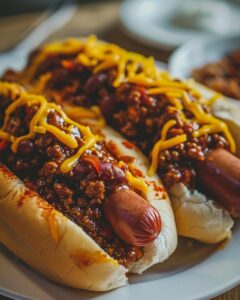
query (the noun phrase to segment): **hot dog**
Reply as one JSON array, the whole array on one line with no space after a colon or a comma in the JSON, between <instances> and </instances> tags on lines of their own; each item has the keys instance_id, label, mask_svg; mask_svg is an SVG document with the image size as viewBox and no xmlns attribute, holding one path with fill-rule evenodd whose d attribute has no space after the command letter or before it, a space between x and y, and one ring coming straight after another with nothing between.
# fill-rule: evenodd
<instances>
[{"instance_id":1,"label":"hot dog","mask_svg":"<svg viewBox=\"0 0 240 300\"><path fill-rule=\"evenodd\" d=\"M236 152L236 144L226 124L212 115L211 110L211 105L216 99L215 94L205 99L193 82L182 82L172 78L167 72L157 70L153 58L147 58L139 54L128 52L116 45L104 43L97 40L93 35L88 38L80 40L72 39L45 45L32 54L25 69L21 73L7 72L5 76L5 80L15 80L23 83L37 93L43 93L56 102L62 104L64 108L74 119L85 118L99 118L100 113L96 109L95 104L99 108L107 123L127 137L133 144L138 146L151 159L151 166L148 172L150 176L158 172L170 193L179 234L209 243L218 242L230 236L233 222L229 212L217 203L218 199L209 199L205 189L199 188L199 178L205 176L200 174L200 166L205 160L209 151L219 148L223 148L232 153ZM215 178L220 185L222 176Z\"/></svg>"},{"instance_id":2,"label":"hot dog","mask_svg":"<svg viewBox=\"0 0 240 300\"><path fill-rule=\"evenodd\" d=\"M163 199L166 195L162 185L157 176L152 180L146 174L147 163L140 151L134 148L128 151L123 144L124 140L115 131L106 127L95 133L87 126L72 121L63 111L61 107L41 96L28 93L19 85L0 82L0 155L0 241L30 265L55 281L75 287L93 290L107 290L124 285L127 281L126 272L140 273L155 263L165 260L176 248L176 230L173 216L168 199ZM126 163L120 160L116 155L132 158L131 162ZM131 210L131 214L126 215L126 207ZM141 176L133 175L137 169ZM115 155L111 149L115 148Z\"/></svg>"},{"instance_id":3,"label":"hot dog","mask_svg":"<svg viewBox=\"0 0 240 300\"><path fill-rule=\"evenodd\" d=\"M199 181L202 186L210 196L214 199L218 199L218 202L224 206L233 216L238 217L240 216L240 196L239 198L240 190L240 160L235 156L228 151L221 148L219 148L214 150L207 153L206 158L199 166Z\"/></svg>"},{"instance_id":4,"label":"hot dog","mask_svg":"<svg viewBox=\"0 0 240 300\"><path fill-rule=\"evenodd\" d=\"M141 197L133 192L131 192L124 190L120 190L110 195L104 202L104 209L105 215L111 224L115 232L124 240L130 244L137 246L144 246L149 244L154 241L160 232L161 228L161 220L156 210L152 207ZM136 201L130 201L133 197Z\"/></svg>"}]
</instances>

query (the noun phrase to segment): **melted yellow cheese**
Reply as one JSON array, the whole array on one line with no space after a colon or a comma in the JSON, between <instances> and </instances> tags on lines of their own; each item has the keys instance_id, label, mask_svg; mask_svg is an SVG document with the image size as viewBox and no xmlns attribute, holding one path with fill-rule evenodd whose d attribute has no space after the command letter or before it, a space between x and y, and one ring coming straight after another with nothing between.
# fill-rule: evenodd
<instances>
[{"instance_id":1,"label":"melted yellow cheese","mask_svg":"<svg viewBox=\"0 0 240 300\"><path fill-rule=\"evenodd\" d=\"M25 139L30 139L34 137L36 133L44 134L47 132L49 132L55 136L59 141L67 146L71 149L75 149L79 148L76 153L71 157L67 159L62 163L61 168L62 172L65 173L70 171L84 151L94 146L98 140L98 136L95 136L91 131L89 127L81 125L73 121L69 118L67 116L57 104L48 102L44 97L32 94L22 93L20 97L19 97L9 105L5 112L5 116L2 128L0 130L0 137L9 140L12 144L11 148L13 152L17 152L18 146L21 141ZM30 122L29 129L29 133L22 136L16 137L6 132L6 129L12 113L21 106L27 106L29 107L36 106L36 111L32 118ZM66 132L62 129L48 123L48 116L51 111L57 112L63 119L64 123L68 123L69 127L66 127ZM83 135L85 144L83 146L79 147L77 139L71 134L73 127L77 127L82 135ZM95 109L95 115L99 109ZM0 85L0 94L1 92L1 83ZM7 84L5 87L8 88Z\"/></svg>"},{"instance_id":2,"label":"melted yellow cheese","mask_svg":"<svg viewBox=\"0 0 240 300\"><path fill-rule=\"evenodd\" d=\"M213 126L211 126L211 133L223 132L228 141L230 146L230 150L234 153L236 152L236 145L228 128L226 124L222 121L204 112L203 108L200 104L191 102L187 93L183 91L183 104L184 102L186 108L193 113L197 120L199 124L208 124L204 126L216 125L215 126L213 131Z\"/></svg>"},{"instance_id":3,"label":"melted yellow cheese","mask_svg":"<svg viewBox=\"0 0 240 300\"><path fill-rule=\"evenodd\" d=\"M11 113L13 112L19 107L26 104L26 97L23 97L26 95L22 95L22 96L11 104L9 105L5 111L5 116L2 128L0 129L3 131L5 130L9 120Z\"/></svg>"},{"instance_id":4,"label":"melted yellow cheese","mask_svg":"<svg viewBox=\"0 0 240 300\"><path fill-rule=\"evenodd\" d=\"M73 119L77 121L77 122L84 119L92 119L97 120L97 123L100 128L103 128L106 124L105 120L98 106L93 106L88 109L89 108L86 108L78 106L64 105L66 106L63 106L64 111Z\"/></svg>"},{"instance_id":5,"label":"melted yellow cheese","mask_svg":"<svg viewBox=\"0 0 240 300\"><path fill-rule=\"evenodd\" d=\"M96 114L90 109L89 109L82 107L78 106L64 105L63 107L65 112L73 119L77 121L77 120L84 119L94 119L96 118Z\"/></svg>"},{"instance_id":6,"label":"melted yellow cheese","mask_svg":"<svg viewBox=\"0 0 240 300\"><path fill-rule=\"evenodd\" d=\"M84 145L80 148L76 154L69 158L65 160L62 164L60 168L62 173L67 173L75 166L83 152L88 149L94 146L96 143L98 139L98 136L93 135L91 132L89 127L87 127L89 132L88 137L85 142L85 145Z\"/></svg>"},{"instance_id":7,"label":"melted yellow cheese","mask_svg":"<svg viewBox=\"0 0 240 300\"><path fill-rule=\"evenodd\" d=\"M146 183L141 179L137 178L132 175L130 171L126 171L126 177L130 185L138 190L139 190L145 194L148 192L148 187Z\"/></svg>"},{"instance_id":8,"label":"melted yellow cheese","mask_svg":"<svg viewBox=\"0 0 240 300\"><path fill-rule=\"evenodd\" d=\"M101 72L101 71L109 69L117 65L118 65L118 63L120 59L121 58L117 55L113 55L113 56L109 58L110 59L104 61L95 67L93 71L95 73Z\"/></svg>"},{"instance_id":9,"label":"melted yellow cheese","mask_svg":"<svg viewBox=\"0 0 240 300\"><path fill-rule=\"evenodd\" d=\"M35 133L34 134L34 129L39 121L46 108L47 104L47 103L46 99L40 96L36 96L35 98L31 100L29 96L28 105L29 106L31 106L35 104L40 104L40 105L37 112L36 113L33 117L30 123L30 129L28 134L17 138L15 138L15 140L12 144L11 148L13 152L17 152L17 149L20 142L25 139L30 139L34 137ZM11 106L12 105L8 106L11 107ZM9 115L8 116L9 118Z\"/></svg>"},{"instance_id":10,"label":"melted yellow cheese","mask_svg":"<svg viewBox=\"0 0 240 300\"><path fill-rule=\"evenodd\" d=\"M213 96L208 99L204 100L203 99L203 103L207 105L208 106L212 106L218 99L222 97L223 96L219 93L215 93Z\"/></svg>"},{"instance_id":11,"label":"melted yellow cheese","mask_svg":"<svg viewBox=\"0 0 240 300\"><path fill-rule=\"evenodd\" d=\"M6 82L2 81L1 83L0 81L0 93L5 97L9 97L9 99L15 99L19 97L23 92L24 94L24 88L21 86L17 84L13 83Z\"/></svg>"},{"instance_id":12,"label":"melted yellow cheese","mask_svg":"<svg viewBox=\"0 0 240 300\"><path fill-rule=\"evenodd\" d=\"M151 165L148 171L148 175L151 176L153 176L155 173L157 169L158 165L158 158L160 150L161 147L163 143L166 138L168 131L168 130L176 124L176 121L174 120L169 120L164 126L161 133L161 139L156 143L155 144L152 150L152 151L151 155L152 159Z\"/></svg>"},{"instance_id":13,"label":"melted yellow cheese","mask_svg":"<svg viewBox=\"0 0 240 300\"><path fill-rule=\"evenodd\" d=\"M153 149L155 148L156 150L152 152L152 160L151 169L149 169L148 174L150 176L154 175L157 169L158 165L158 155L160 152L173 147L179 145L179 144L187 141L187 135L185 134L181 134L183 135L176 136L167 140L163 142L160 142L159 140L159 144L155 144L153 148Z\"/></svg>"},{"instance_id":14,"label":"melted yellow cheese","mask_svg":"<svg viewBox=\"0 0 240 300\"><path fill-rule=\"evenodd\" d=\"M47 121L43 119L40 123L40 126L46 129L46 131L47 131L53 134L59 141L67 146L72 149L76 149L78 147L78 143L75 138L67 133L66 133L58 128L52 125L47 124Z\"/></svg>"},{"instance_id":15,"label":"melted yellow cheese","mask_svg":"<svg viewBox=\"0 0 240 300\"><path fill-rule=\"evenodd\" d=\"M182 111L183 107L180 100L177 98L171 95L171 93L168 94L167 92L168 100L168 101L180 111L181 111L182 115L183 113Z\"/></svg>"},{"instance_id":16,"label":"melted yellow cheese","mask_svg":"<svg viewBox=\"0 0 240 300\"><path fill-rule=\"evenodd\" d=\"M86 54L80 53L77 57L76 61L77 61L83 65L87 67L95 66L97 64L97 60L90 60L88 56Z\"/></svg>"},{"instance_id":17,"label":"melted yellow cheese","mask_svg":"<svg viewBox=\"0 0 240 300\"><path fill-rule=\"evenodd\" d=\"M144 193L145 194L147 194L148 190L148 186L142 179L134 177L130 171L128 169L126 172L126 178L130 185L136 189ZM118 164L119 168L122 168L123 164L124 165L126 164L122 161L119 161Z\"/></svg>"},{"instance_id":18,"label":"melted yellow cheese","mask_svg":"<svg viewBox=\"0 0 240 300\"><path fill-rule=\"evenodd\" d=\"M210 125L204 125L194 132L193 131L193 136L198 138L199 137L202 135L207 134L213 133L217 131L218 129L218 125L214 124Z\"/></svg>"},{"instance_id":19,"label":"melted yellow cheese","mask_svg":"<svg viewBox=\"0 0 240 300\"><path fill-rule=\"evenodd\" d=\"M89 127L80 124L76 122L75 122L68 117L65 113L58 105L54 103L49 103L50 107L54 109L55 111L59 113L59 114L65 121L66 122L72 125L77 127L80 131L84 137L88 137L89 135Z\"/></svg>"},{"instance_id":20,"label":"melted yellow cheese","mask_svg":"<svg viewBox=\"0 0 240 300\"><path fill-rule=\"evenodd\" d=\"M119 87L118 86L125 81L125 70L128 59L126 53L124 53L126 52L122 53L121 57L118 63L117 70L117 75L113 83L114 88L115 87Z\"/></svg>"},{"instance_id":21,"label":"melted yellow cheese","mask_svg":"<svg viewBox=\"0 0 240 300\"><path fill-rule=\"evenodd\" d=\"M0 138L3 139L9 140L9 138L10 138L8 133L0 131Z\"/></svg>"},{"instance_id":22,"label":"melted yellow cheese","mask_svg":"<svg viewBox=\"0 0 240 300\"><path fill-rule=\"evenodd\" d=\"M40 76L39 80L38 80L36 85L34 87L34 93L39 93L43 92L45 88L48 81L52 78L52 74L49 72L47 73L46 73Z\"/></svg>"}]
</instances>

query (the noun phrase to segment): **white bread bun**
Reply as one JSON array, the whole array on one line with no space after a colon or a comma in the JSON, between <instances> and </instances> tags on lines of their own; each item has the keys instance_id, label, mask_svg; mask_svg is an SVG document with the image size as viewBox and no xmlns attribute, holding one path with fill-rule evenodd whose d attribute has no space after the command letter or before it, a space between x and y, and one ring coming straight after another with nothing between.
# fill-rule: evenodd
<instances>
[{"instance_id":1,"label":"white bread bun","mask_svg":"<svg viewBox=\"0 0 240 300\"><path fill-rule=\"evenodd\" d=\"M98 246L81 228L54 209L45 201L40 197L25 187L24 183L17 178L3 166L0 166L0 203L1 235L0 233L1 242L28 264L48 277L57 282L66 284L73 287L99 291L107 290L122 286L126 283L127 279L125 274L127 270L121 266ZM52 227L52 222L54 222L58 233L55 239L51 233Z\"/></svg>"},{"instance_id":2,"label":"white bread bun","mask_svg":"<svg viewBox=\"0 0 240 300\"><path fill-rule=\"evenodd\" d=\"M169 257L175 249L177 244L177 236L174 218L169 198L164 198L166 193L158 176L150 177L145 175L148 168L148 162L141 152L135 148L130 149L124 145L124 139L112 129L105 127L104 132L107 143L114 144L117 152L121 156L134 157L133 162L129 164L130 170L137 169L142 178L149 186L147 200L159 211L162 221L162 229L160 234L154 242L144 248L144 255L139 261L131 265L128 271L104 251L77 225L52 208L46 201L30 190L4 166L0 166L0 241L24 261L35 269L54 281L77 288L98 291L105 291L125 285L127 281L126 272L141 273L152 265L163 261Z\"/></svg>"},{"instance_id":3,"label":"white bread bun","mask_svg":"<svg viewBox=\"0 0 240 300\"><path fill-rule=\"evenodd\" d=\"M196 191L191 192L187 187L180 183L173 186L170 191L170 197L174 211L178 234L187 237L193 238L205 243L217 243L231 237L231 229L233 225L233 221L229 213L223 208L214 204L214 201L207 199L206 196Z\"/></svg>"}]
</instances>

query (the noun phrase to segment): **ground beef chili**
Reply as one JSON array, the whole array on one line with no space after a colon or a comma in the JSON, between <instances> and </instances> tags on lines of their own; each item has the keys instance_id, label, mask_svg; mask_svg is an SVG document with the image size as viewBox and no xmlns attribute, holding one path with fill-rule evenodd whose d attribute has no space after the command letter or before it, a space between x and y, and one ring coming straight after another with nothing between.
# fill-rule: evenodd
<instances>
[{"instance_id":1,"label":"ground beef chili","mask_svg":"<svg viewBox=\"0 0 240 300\"><path fill-rule=\"evenodd\" d=\"M104 217L102 203L107 195L119 188L128 188L125 173L125 167L118 168L118 162L110 155L104 142L98 142L96 146L84 152L75 166L70 172L62 174L60 166L65 159L75 152L63 144L53 135L47 132L46 134L36 134L34 138L21 140L16 153L11 150L10 143L1 143L0 148L1 161L15 174L25 182L26 186L35 191L43 198L75 223L79 225L111 256L118 260L120 264L127 266L133 262L137 261L143 254L142 248L132 246L128 245L115 234L113 232L111 227ZM28 133L30 120L39 108L35 105L30 107L21 106L13 112L8 123L5 131L16 136L21 136ZM51 111L48 116L48 123L64 130L65 126L67 125L57 112ZM80 146L83 142L80 131L76 128L74 132ZM3 116L6 106L6 101L0 101L0 115ZM0 120L0 126L3 126L3 117Z\"/></svg>"},{"instance_id":2,"label":"ground beef chili","mask_svg":"<svg viewBox=\"0 0 240 300\"><path fill-rule=\"evenodd\" d=\"M223 133L207 134L203 135L198 138L193 137L193 131L199 129L199 122L184 122L181 118L181 112L173 105L169 101L166 95L162 94L149 96L144 86L128 83L124 83L115 88L113 86L113 82L116 77L116 68L112 68L100 73L94 74L90 67L86 67L78 63L73 63L72 56L67 59L66 55L63 61L51 55L45 59L42 65L40 65L31 81L34 86L42 75L50 73L52 74L43 91L47 96L55 101L61 101L80 106L89 107L93 105L99 105L102 112L108 123L119 131L132 142L143 150L145 154L149 155L154 144L159 140L163 126L168 120L172 119L176 121L176 125L171 128L168 133L168 138L185 133L188 137L187 142L181 143L176 146L164 151L160 152L158 160L158 171L164 182L167 187L179 182L183 183L191 188L195 188L196 184L196 169L197 162L205 159L205 153L210 149L221 147L229 149L229 144ZM5 74L5 80L19 80L18 74L13 75L11 70ZM184 113L187 118L194 117L190 111L184 109ZM202 105L204 111L208 113L208 108L204 105ZM35 57L32 54L28 66ZM193 102L195 96L191 96Z\"/></svg>"},{"instance_id":3,"label":"ground beef chili","mask_svg":"<svg viewBox=\"0 0 240 300\"><path fill-rule=\"evenodd\" d=\"M193 70L192 75L196 80L213 89L220 92L226 96L234 98L240 100L240 50L236 50L236 51L226 54L225 57L218 61L206 64L202 67Z\"/></svg>"}]
</instances>

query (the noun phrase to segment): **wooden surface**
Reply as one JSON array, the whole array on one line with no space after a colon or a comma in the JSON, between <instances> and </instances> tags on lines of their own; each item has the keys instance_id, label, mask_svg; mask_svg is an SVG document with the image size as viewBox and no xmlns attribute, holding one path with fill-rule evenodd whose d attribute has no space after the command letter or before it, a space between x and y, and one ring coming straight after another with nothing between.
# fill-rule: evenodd
<instances>
[{"instance_id":1,"label":"wooden surface","mask_svg":"<svg viewBox=\"0 0 240 300\"><path fill-rule=\"evenodd\" d=\"M161 49L151 48L129 37L125 32L119 22L118 18L118 14L120 2L118 1L112 1L110 2L99 2L81 5L73 18L65 27L60 29L52 36L47 40L59 39L70 36L84 36L93 33L104 40L114 42L127 49L141 53L145 55L150 55L163 62L167 62L170 53L162 50ZM28 29L31 24L35 21L38 16L36 13L22 16L0 19L0 52L13 46L21 37L23 32ZM239 286L213 299L215 300L240 300L240 284ZM0 296L0 300L7 299ZM220 270L220 272L224 272L224 270Z\"/></svg>"}]
</instances>

